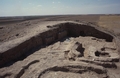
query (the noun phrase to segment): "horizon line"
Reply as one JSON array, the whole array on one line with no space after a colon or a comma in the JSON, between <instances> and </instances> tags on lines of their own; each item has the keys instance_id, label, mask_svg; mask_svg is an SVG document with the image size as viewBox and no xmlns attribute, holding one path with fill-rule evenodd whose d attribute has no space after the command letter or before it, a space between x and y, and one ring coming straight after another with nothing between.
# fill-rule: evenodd
<instances>
[{"instance_id":1,"label":"horizon line","mask_svg":"<svg viewBox=\"0 0 120 78\"><path fill-rule=\"evenodd\" d=\"M120 13L116 13L114 14L56 14L44 15L36 15L38 14L34 15L35 14L31 15L15 15L17 16L12 15L0 16L1 17L21 17L34 16L58 16L62 15L60 16L65 15L120 15Z\"/></svg>"}]
</instances>

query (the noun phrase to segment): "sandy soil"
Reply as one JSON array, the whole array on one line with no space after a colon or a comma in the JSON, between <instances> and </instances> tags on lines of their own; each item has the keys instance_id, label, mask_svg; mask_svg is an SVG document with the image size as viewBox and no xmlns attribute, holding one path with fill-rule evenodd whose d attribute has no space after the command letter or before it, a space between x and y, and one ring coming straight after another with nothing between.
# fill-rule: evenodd
<instances>
[{"instance_id":1,"label":"sandy soil","mask_svg":"<svg viewBox=\"0 0 120 78\"><path fill-rule=\"evenodd\" d=\"M66 50L66 47L70 46L73 41L82 43L83 47L86 48L90 46L96 47L98 49L100 49L104 46L101 45L106 45L103 47L115 48L115 46L111 46L115 44L113 43L103 41L105 40L96 41L98 40L93 40L92 41L93 37L81 37L73 38L75 37L72 37L68 38L63 39L65 40L59 41L49 46L43 47L45 48L40 48L32 54L25 58L13 63L12 65L9 65L6 67L1 68L0 71L1 72L0 75L1 78L74 78L94 78L119 78L120 76L120 64L118 63L112 62L106 62L94 61L93 58L86 57L88 56L88 53L85 53L84 56L78 57L75 61L71 60L69 60L65 59L64 51ZM109 56L104 55L106 56L102 55L104 56L97 57L98 58L105 58ZM105 51L109 51L109 49L108 49ZM115 49L114 52L115 53L116 53ZM89 52L87 51L86 51L84 52ZM95 46L99 46L97 47ZM95 57L96 59L96 55Z\"/></svg>"},{"instance_id":2,"label":"sandy soil","mask_svg":"<svg viewBox=\"0 0 120 78\"><path fill-rule=\"evenodd\" d=\"M120 36L120 30L119 32L120 28L120 16L118 15L106 15L108 16L102 15L68 15L64 16L50 16L46 17L46 16L38 18L40 19L28 20L24 21L10 22L0 23L0 43L3 42L11 40L17 38L25 36L25 34L29 33L29 31L28 33L29 29L35 28L36 26L40 25L45 22L46 22L46 25L48 21L74 21L86 23L86 22L88 23L95 24L95 25L103 27L110 31L115 33L118 36Z\"/></svg>"},{"instance_id":3,"label":"sandy soil","mask_svg":"<svg viewBox=\"0 0 120 78\"><path fill-rule=\"evenodd\" d=\"M110 50L108 49L115 48L117 47L113 45L115 44L111 42L109 42L109 43L104 40L95 39L91 37L79 37L75 38L71 37L70 38L66 38L62 40L52 44L48 46L44 46L41 48L34 49L30 55L28 54L27 54L20 58L16 61L16 60L13 61L7 65L1 68L0 69L0 78L94 78L120 78L120 62L110 62L98 61L95 59L100 58L110 58L109 55L117 56L116 51L117 50ZM88 22L94 24L98 26L98 25L105 28L110 31L113 31L116 36L120 37L120 31L119 27L120 23L120 17L118 16L91 16L84 16L78 15L80 16L65 16L47 17L40 19L29 20L18 22L8 23L10 24L5 23L0 24L0 45L5 42L19 38L24 37L27 35L35 33L37 33L37 31L41 31L46 29L46 26L49 26L49 24L56 24L61 22L62 21L71 21L84 22ZM82 43L83 47L86 48L84 54L84 56L80 57L78 57L74 60L69 60L65 58L65 54L64 52L69 45L70 45L72 41L74 41ZM94 51L96 50L92 48L92 50L91 49L89 46L95 47L98 51L99 50L104 47L108 47L106 50L106 51L112 51L112 53L110 52L109 53L108 55L102 56L90 56L95 58L89 58L89 54L86 50Z\"/></svg>"},{"instance_id":4,"label":"sandy soil","mask_svg":"<svg viewBox=\"0 0 120 78\"><path fill-rule=\"evenodd\" d=\"M46 22L47 21L74 21L78 20L79 22L79 20L85 22L83 21L96 22L99 20L99 16L52 16L50 17L43 17L45 18L42 17L39 19L30 20L14 22L2 23L0 25L0 42L8 41L12 39L24 36L24 34L26 34L29 29L33 29L32 28L37 26L41 24L42 23Z\"/></svg>"}]
</instances>

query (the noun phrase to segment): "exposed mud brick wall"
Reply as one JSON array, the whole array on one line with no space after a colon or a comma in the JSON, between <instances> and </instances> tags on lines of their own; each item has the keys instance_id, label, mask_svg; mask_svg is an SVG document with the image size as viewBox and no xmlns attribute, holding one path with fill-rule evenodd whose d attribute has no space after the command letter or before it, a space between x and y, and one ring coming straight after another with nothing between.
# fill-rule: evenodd
<instances>
[{"instance_id":1,"label":"exposed mud brick wall","mask_svg":"<svg viewBox=\"0 0 120 78\"><path fill-rule=\"evenodd\" d=\"M43 44L49 44L55 41L56 39L57 41L58 32L58 28L54 28L47 31L43 31L45 32L41 33L41 36Z\"/></svg>"},{"instance_id":2,"label":"exposed mud brick wall","mask_svg":"<svg viewBox=\"0 0 120 78\"><path fill-rule=\"evenodd\" d=\"M56 41L57 40L61 39L67 36L67 32L64 26L62 25L60 25L60 26L52 28L49 29L41 33L40 33L37 35L23 42L20 43L22 44L19 44L13 48L10 49L4 52L0 53L0 66L4 65L5 63L10 62L10 61L20 57L21 56L33 48L37 47L38 46L44 45L48 45Z\"/></svg>"},{"instance_id":3,"label":"exposed mud brick wall","mask_svg":"<svg viewBox=\"0 0 120 78\"><path fill-rule=\"evenodd\" d=\"M75 37L80 36L78 32L80 31L79 28L80 28L79 25L71 23L66 23L65 25L67 29L68 35L68 36L72 36ZM82 29L82 28L81 27L81 29Z\"/></svg>"},{"instance_id":4,"label":"exposed mud brick wall","mask_svg":"<svg viewBox=\"0 0 120 78\"><path fill-rule=\"evenodd\" d=\"M67 31L66 26L65 24L59 24L59 31L58 36L58 40L65 38L67 36L67 32L66 29Z\"/></svg>"},{"instance_id":5,"label":"exposed mud brick wall","mask_svg":"<svg viewBox=\"0 0 120 78\"><path fill-rule=\"evenodd\" d=\"M9 50L5 52L1 53L0 60L0 66L16 58L18 58L23 54L28 51L32 48L33 48L39 45L42 45L42 39L38 37L32 37L31 39L27 40L24 42L13 48L12 48ZM39 39L38 40L38 38L39 38Z\"/></svg>"},{"instance_id":6,"label":"exposed mud brick wall","mask_svg":"<svg viewBox=\"0 0 120 78\"><path fill-rule=\"evenodd\" d=\"M49 44L55 41L55 40L54 36L52 36L45 38L46 45L47 44Z\"/></svg>"},{"instance_id":7,"label":"exposed mud brick wall","mask_svg":"<svg viewBox=\"0 0 120 78\"><path fill-rule=\"evenodd\" d=\"M82 36L91 36L99 38L104 39L107 41L112 42L113 38L112 36L97 29L93 27L85 25L78 24L70 23L66 23L68 34L70 36L75 36L73 37Z\"/></svg>"},{"instance_id":8,"label":"exposed mud brick wall","mask_svg":"<svg viewBox=\"0 0 120 78\"><path fill-rule=\"evenodd\" d=\"M18 58L33 48L38 46L51 44L52 43L58 40L62 39L67 36L71 36L75 37L82 36L93 36L99 38L106 39L106 41L112 41L113 39L114 38L110 35L94 28L94 27L89 26L80 24L72 23L63 23L55 25L54 26L43 32L38 34L38 35L35 36L30 38L23 42L22 42L16 46L6 51L2 52L0 52L0 66L14 59Z\"/></svg>"},{"instance_id":9,"label":"exposed mud brick wall","mask_svg":"<svg viewBox=\"0 0 120 78\"><path fill-rule=\"evenodd\" d=\"M58 33L58 38L59 40L65 38L67 35L67 31L63 31Z\"/></svg>"}]
</instances>

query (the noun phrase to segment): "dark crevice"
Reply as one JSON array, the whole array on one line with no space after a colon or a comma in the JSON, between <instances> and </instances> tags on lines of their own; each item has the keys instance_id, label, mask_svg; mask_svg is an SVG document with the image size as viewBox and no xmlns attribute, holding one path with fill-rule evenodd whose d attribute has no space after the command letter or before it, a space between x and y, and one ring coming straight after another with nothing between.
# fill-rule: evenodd
<instances>
[{"instance_id":1,"label":"dark crevice","mask_svg":"<svg viewBox=\"0 0 120 78\"><path fill-rule=\"evenodd\" d=\"M83 62L89 63L102 66L102 67L109 68L115 68L116 70L117 66L114 62L110 63L112 62L99 62L86 60L80 60Z\"/></svg>"},{"instance_id":2,"label":"dark crevice","mask_svg":"<svg viewBox=\"0 0 120 78\"><path fill-rule=\"evenodd\" d=\"M15 78L19 78L25 73L25 69L26 71L31 65L39 62L39 60L35 60L31 62L27 65L25 66L24 66L16 76Z\"/></svg>"},{"instance_id":3,"label":"dark crevice","mask_svg":"<svg viewBox=\"0 0 120 78\"><path fill-rule=\"evenodd\" d=\"M110 57L109 53L96 51L95 54L95 56L100 57L104 57L105 56L106 57Z\"/></svg>"},{"instance_id":4,"label":"dark crevice","mask_svg":"<svg viewBox=\"0 0 120 78\"><path fill-rule=\"evenodd\" d=\"M0 78L4 78L9 77L13 74L11 73L7 73L1 76L0 74Z\"/></svg>"},{"instance_id":5,"label":"dark crevice","mask_svg":"<svg viewBox=\"0 0 120 78\"><path fill-rule=\"evenodd\" d=\"M82 44L81 44L78 42L74 43L79 45L76 50L81 53L80 54L78 57L80 57L84 56L84 52L85 48L83 48Z\"/></svg>"},{"instance_id":6,"label":"dark crevice","mask_svg":"<svg viewBox=\"0 0 120 78\"><path fill-rule=\"evenodd\" d=\"M56 66L54 67L53 67L46 69L39 74L38 78L41 78L41 76L52 71L57 72L57 71L66 72L77 73L81 74L87 72L96 72L98 74L106 74L107 73L106 70L101 69L92 67L80 66L64 66L58 67L60 66ZM77 69L77 70L76 71L76 69Z\"/></svg>"}]
</instances>

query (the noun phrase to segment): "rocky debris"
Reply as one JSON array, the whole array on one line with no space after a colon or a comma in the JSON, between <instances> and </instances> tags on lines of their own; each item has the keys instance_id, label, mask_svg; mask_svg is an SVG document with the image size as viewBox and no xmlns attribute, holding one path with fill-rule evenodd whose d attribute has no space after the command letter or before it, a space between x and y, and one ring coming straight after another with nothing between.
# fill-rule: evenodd
<instances>
[{"instance_id":1,"label":"rocky debris","mask_svg":"<svg viewBox=\"0 0 120 78\"><path fill-rule=\"evenodd\" d=\"M73 42L69 43L68 47L67 45L65 52L64 50L65 56L64 54L65 58L66 59L71 60L75 60L76 58L81 57L83 56L83 52L84 48L83 48L81 43L77 42Z\"/></svg>"},{"instance_id":2,"label":"rocky debris","mask_svg":"<svg viewBox=\"0 0 120 78\"><path fill-rule=\"evenodd\" d=\"M95 54L96 50L97 51L96 47L90 46L87 48L86 48L84 53L85 57L96 57Z\"/></svg>"}]
</instances>

